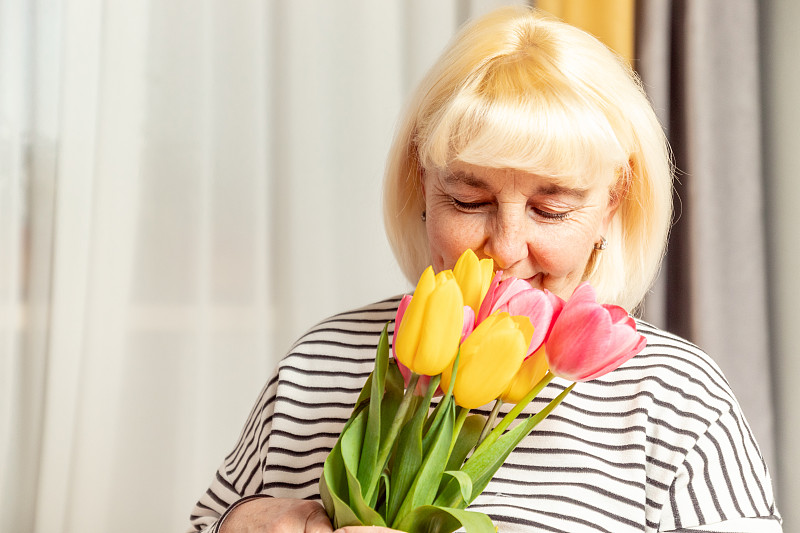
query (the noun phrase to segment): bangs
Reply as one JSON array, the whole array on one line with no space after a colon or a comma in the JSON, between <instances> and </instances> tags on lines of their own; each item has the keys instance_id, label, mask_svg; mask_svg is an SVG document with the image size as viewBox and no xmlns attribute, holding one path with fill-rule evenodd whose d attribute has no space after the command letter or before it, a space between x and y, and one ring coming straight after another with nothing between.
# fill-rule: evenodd
<instances>
[{"instance_id":1,"label":"bangs","mask_svg":"<svg viewBox=\"0 0 800 533\"><path fill-rule=\"evenodd\" d=\"M485 167L512 168L550 177L567 186L587 186L603 176L610 182L618 169L627 165L628 151L615 131L613 120L597 103L580 96L591 88L583 87L578 91L550 71L547 76L525 68L524 61L506 61L498 68L489 69L482 79L466 83L425 123L420 123L417 138L427 140L417 147L421 163L428 168L444 168L454 160Z\"/></svg>"}]
</instances>

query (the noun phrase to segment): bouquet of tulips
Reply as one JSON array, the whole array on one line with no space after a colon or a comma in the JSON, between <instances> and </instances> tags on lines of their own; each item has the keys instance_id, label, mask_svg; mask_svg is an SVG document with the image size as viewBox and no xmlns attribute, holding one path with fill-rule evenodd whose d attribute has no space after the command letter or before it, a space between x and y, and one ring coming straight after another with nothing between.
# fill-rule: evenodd
<instances>
[{"instance_id":1,"label":"bouquet of tulips","mask_svg":"<svg viewBox=\"0 0 800 533\"><path fill-rule=\"evenodd\" d=\"M397 311L392 348L395 357L389 358L388 323L379 341L374 367L334 448L325 462L319 489L325 508L336 528L351 525L379 525L412 533L433 532L449 533L463 526L468 533L497 531L487 515L465 509L480 494L517 444L566 397L577 381L587 381L610 372L642 350L646 340L636 332L635 322L622 307L598 304L592 286L583 282L566 302L548 291L531 288L528 282L494 273L492 259L480 259L468 249L452 269L434 274L431 266L422 274L413 296L404 296ZM574 382L538 413L526 417L511 427L524 409L555 376ZM469 411L493 401L494 406L488 418ZM499 422L495 421L503 403L516 404ZM444 395L432 410L432 401L437 392Z\"/></svg>"}]
</instances>

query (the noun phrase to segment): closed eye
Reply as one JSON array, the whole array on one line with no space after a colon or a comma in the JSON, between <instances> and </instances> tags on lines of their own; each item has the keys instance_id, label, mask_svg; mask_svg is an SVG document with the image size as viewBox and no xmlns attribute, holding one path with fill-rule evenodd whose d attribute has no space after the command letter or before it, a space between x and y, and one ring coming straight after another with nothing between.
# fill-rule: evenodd
<instances>
[{"instance_id":1,"label":"closed eye","mask_svg":"<svg viewBox=\"0 0 800 533\"><path fill-rule=\"evenodd\" d=\"M488 204L485 202L463 202L451 197L451 201L456 208L463 211L476 211L484 207Z\"/></svg>"},{"instance_id":2,"label":"closed eye","mask_svg":"<svg viewBox=\"0 0 800 533\"><path fill-rule=\"evenodd\" d=\"M571 213L569 211L565 212L556 212L546 211L541 209L535 208L531 208L535 213L543 218L551 220L563 220L569 217Z\"/></svg>"}]
</instances>

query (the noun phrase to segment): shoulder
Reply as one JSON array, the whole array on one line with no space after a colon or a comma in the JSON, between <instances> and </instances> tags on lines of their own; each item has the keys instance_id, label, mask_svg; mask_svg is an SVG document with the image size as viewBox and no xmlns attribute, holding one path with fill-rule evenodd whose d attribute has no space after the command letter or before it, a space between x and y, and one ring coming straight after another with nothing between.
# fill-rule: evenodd
<instances>
[{"instance_id":1,"label":"shoulder","mask_svg":"<svg viewBox=\"0 0 800 533\"><path fill-rule=\"evenodd\" d=\"M648 342L647 347L620 369L619 376L637 376L641 383L640 389L648 395L648 451L652 464L648 475L669 488L669 499L664 501L665 510L659 522L668 531L685 525L720 522L737 517L777 517L769 473L754 437L736 398L718 365L700 348L682 338L640 321L636 325Z\"/></svg>"},{"instance_id":2,"label":"shoulder","mask_svg":"<svg viewBox=\"0 0 800 533\"><path fill-rule=\"evenodd\" d=\"M382 331L386 328L390 337L393 332L395 314L402 296L398 295L361 307L336 314L321 321L310 328L295 342L279 365L279 369L289 365L316 366L320 367L333 366L340 370L350 366L365 367L360 371L368 374L374 361L375 353Z\"/></svg>"},{"instance_id":3,"label":"shoulder","mask_svg":"<svg viewBox=\"0 0 800 533\"><path fill-rule=\"evenodd\" d=\"M625 408L646 415L643 426L650 435L679 446L684 451L692 448L700 437L727 415L732 414L742 422L737 432L749 432L743 421L740 407L726 379L716 363L699 347L675 335L642 321L637 321L637 330L647 339L647 345L641 352L614 371L598 379L586 384L585 392L601 403L617 406L617 410Z\"/></svg>"},{"instance_id":4,"label":"shoulder","mask_svg":"<svg viewBox=\"0 0 800 533\"><path fill-rule=\"evenodd\" d=\"M637 330L647 339L647 344L640 354L634 357L627 366L634 372L638 371L642 376L659 383L662 387L680 395L686 401L699 402L720 413L739 408L728 382L718 365L708 354L695 344L646 322L637 319Z\"/></svg>"}]
</instances>

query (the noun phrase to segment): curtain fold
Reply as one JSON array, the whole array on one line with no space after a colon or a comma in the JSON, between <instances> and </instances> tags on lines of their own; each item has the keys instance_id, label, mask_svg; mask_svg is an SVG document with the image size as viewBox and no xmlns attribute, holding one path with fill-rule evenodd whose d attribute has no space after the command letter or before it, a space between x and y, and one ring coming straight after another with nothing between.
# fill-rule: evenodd
<instances>
[{"instance_id":1,"label":"curtain fold","mask_svg":"<svg viewBox=\"0 0 800 533\"><path fill-rule=\"evenodd\" d=\"M640 0L638 7L641 26L637 36L638 63L646 87L664 87L668 79L668 95L658 88L651 96L663 116L678 170L675 191L676 215L659 290L664 309L656 311L651 320L703 347L720 364L739 400L774 474L774 433L771 391L771 356L768 335L767 281L764 212L764 180L761 155L761 100L759 82L758 6L754 0L723 0L702 2L674 1L667 7L659 0Z\"/></svg>"},{"instance_id":2,"label":"curtain fold","mask_svg":"<svg viewBox=\"0 0 800 533\"><path fill-rule=\"evenodd\" d=\"M0 3L0 437L0 512L11 531L26 531L31 529L36 506L35 498L44 397L44 378L46 361L50 263L34 264L30 258L42 255L49 259L53 188L54 140L52 106L56 93L47 86L34 90L34 80L42 74L40 67L54 51L52 35L32 34L30 22L34 17L21 2ZM32 99L41 111L35 115L30 113ZM28 201L31 196L39 200L33 210Z\"/></svg>"},{"instance_id":3,"label":"curtain fold","mask_svg":"<svg viewBox=\"0 0 800 533\"><path fill-rule=\"evenodd\" d=\"M797 233L800 226L800 179L800 151L798 145L797 125L800 121L800 108L796 88L800 83L800 63L797 59L800 40L796 27L800 17L800 3L771 0L761 4L760 24L762 48L762 90L765 119L763 150L767 183L766 221L768 229L768 276L770 295L770 332L772 340L773 398L776 404L777 490L778 501L784 520L784 530L788 532L800 529L800 477L800 455L796 450L800 434L800 390L797 385L800 375L800 332L796 320L800 313L800 252Z\"/></svg>"},{"instance_id":4,"label":"curtain fold","mask_svg":"<svg viewBox=\"0 0 800 533\"><path fill-rule=\"evenodd\" d=\"M406 95L465 18L500 3L451 0L443 2L369 2L172 0L130 3L123 0L0 0L0 152L2 156L0 210L0 429L14 438L0 443L0 499L5 525L17 532L183 530L190 510L238 433L254 398L294 339L315 322L331 314L409 290L388 248L380 222L380 188L386 151Z\"/></svg>"}]
</instances>

